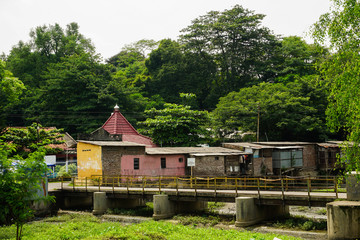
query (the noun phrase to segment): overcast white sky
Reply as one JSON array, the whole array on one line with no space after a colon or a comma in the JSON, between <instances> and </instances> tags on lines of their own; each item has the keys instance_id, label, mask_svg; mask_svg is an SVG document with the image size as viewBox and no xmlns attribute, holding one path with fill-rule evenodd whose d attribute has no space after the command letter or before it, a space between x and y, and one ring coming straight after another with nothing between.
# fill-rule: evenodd
<instances>
[{"instance_id":1,"label":"overcast white sky","mask_svg":"<svg viewBox=\"0 0 360 240\"><path fill-rule=\"evenodd\" d=\"M29 41L29 31L37 26L59 23L64 29L69 22L75 22L79 24L81 33L92 40L97 50L104 58L108 58L119 52L124 45L143 39L150 39L159 40L165 38L176 39L182 29L190 25L192 20L212 10L222 11L231 8L238 3L246 8L267 15L262 23L276 34L284 36L296 35L304 37L310 26L324 13L329 11L330 0L180 0L69 0L0 0L0 53L8 54L12 46L17 44L19 40ZM310 38L305 39L310 42Z\"/></svg>"}]
</instances>

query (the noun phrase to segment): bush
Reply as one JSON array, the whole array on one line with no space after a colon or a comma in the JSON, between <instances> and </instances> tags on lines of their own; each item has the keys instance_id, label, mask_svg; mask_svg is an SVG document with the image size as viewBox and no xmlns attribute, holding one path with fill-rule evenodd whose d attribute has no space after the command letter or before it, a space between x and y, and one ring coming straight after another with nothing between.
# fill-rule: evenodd
<instances>
[{"instance_id":1,"label":"bush","mask_svg":"<svg viewBox=\"0 0 360 240\"><path fill-rule=\"evenodd\" d=\"M68 167L68 172L66 172L66 167L65 165L60 167L56 166L55 171L58 177L70 177L77 174L77 168L76 164L69 164ZM57 172L56 172L57 170L59 171Z\"/></svg>"}]
</instances>

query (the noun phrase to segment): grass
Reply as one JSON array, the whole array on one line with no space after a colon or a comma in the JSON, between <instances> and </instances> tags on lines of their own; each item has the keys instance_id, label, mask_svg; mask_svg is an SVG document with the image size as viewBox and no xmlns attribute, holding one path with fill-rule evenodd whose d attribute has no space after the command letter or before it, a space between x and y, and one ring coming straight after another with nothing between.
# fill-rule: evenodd
<instances>
[{"instance_id":1,"label":"grass","mask_svg":"<svg viewBox=\"0 0 360 240\"><path fill-rule=\"evenodd\" d=\"M281 220L279 220L275 223L271 224L271 226L278 228L290 229L301 230L309 231L312 230L326 230L327 228L327 221L325 220L316 220L307 218L303 216L293 216L295 217L291 217Z\"/></svg>"},{"instance_id":2,"label":"grass","mask_svg":"<svg viewBox=\"0 0 360 240\"><path fill-rule=\"evenodd\" d=\"M235 217L233 217L219 216L214 214L208 213L204 213L200 215L198 214L196 215L192 214L184 215L182 214L174 216L173 219L179 221L181 224L186 225L190 225L195 227L200 226L212 227L220 223L226 225L234 225L235 223Z\"/></svg>"},{"instance_id":3,"label":"grass","mask_svg":"<svg viewBox=\"0 0 360 240\"><path fill-rule=\"evenodd\" d=\"M301 239L288 236L283 236L276 234L264 234L245 231L216 229L212 228L198 228L160 221L156 222L152 220L138 224L127 225L125 226L117 222L103 222L90 214L85 214L81 215L75 214L47 218L43 220L25 224L23 232L23 240L36 240L40 239L55 240L64 240L83 239L88 240L92 239L99 240L112 240L119 239L128 240L132 239L147 240L153 240L157 239L161 240L184 239L192 240L201 239L230 239L234 240L241 239L266 240L272 240L276 237L285 240L290 240ZM15 239L15 226L0 227L0 239Z\"/></svg>"},{"instance_id":4,"label":"grass","mask_svg":"<svg viewBox=\"0 0 360 240\"><path fill-rule=\"evenodd\" d=\"M221 202L208 202L208 211L210 212L214 212L219 209L225 206L225 203Z\"/></svg>"},{"instance_id":5,"label":"grass","mask_svg":"<svg viewBox=\"0 0 360 240\"><path fill-rule=\"evenodd\" d=\"M326 215L327 213L327 212L326 208L322 208L324 209L320 209L316 211L317 214L322 215Z\"/></svg>"}]
</instances>

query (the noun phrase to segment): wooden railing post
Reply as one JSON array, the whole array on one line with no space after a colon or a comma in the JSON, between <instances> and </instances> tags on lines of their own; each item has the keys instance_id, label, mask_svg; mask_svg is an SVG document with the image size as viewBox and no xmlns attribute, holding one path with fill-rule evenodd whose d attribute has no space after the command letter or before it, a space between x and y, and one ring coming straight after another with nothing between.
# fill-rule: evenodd
<instances>
[{"instance_id":1,"label":"wooden railing post","mask_svg":"<svg viewBox=\"0 0 360 240\"><path fill-rule=\"evenodd\" d=\"M74 192L75 190L75 177L72 177L73 189Z\"/></svg>"},{"instance_id":2,"label":"wooden railing post","mask_svg":"<svg viewBox=\"0 0 360 240\"><path fill-rule=\"evenodd\" d=\"M128 180L126 180L127 184L126 183L127 186L127 194L129 194L129 177L125 178Z\"/></svg>"},{"instance_id":3,"label":"wooden railing post","mask_svg":"<svg viewBox=\"0 0 360 240\"><path fill-rule=\"evenodd\" d=\"M239 179L235 178L235 187L236 197L238 197L238 184L237 180Z\"/></svg>"},{"instance_id":4,"label":"wooden railing post","mask_svg":"<svg viewBox=\"0 0 360 240\"><path fill-rule=\"evenodd\" d=\"M147 177L143 176L142 181L142 193L144 196L145 191L144 193L145 183L145 178Z\"/></svg>"},{"instance_id":5,"label":"wooden railing post","mask_svg":"<svg viewBox=\"0 0 360 240\"><path fill-rule=\"evenodd\" d=\"M217 196L217 183L216 179L217 179L215 176L214 181L214 191L215 189L214 195L216 199Z\"/></svg>"},{"instance_id":6,"label":"wooden railing post","mask_svg":"<svg viewBox=\"0 0 360 240\"><path fill-rule=\"evenodd\" d=\"M63 177L61 177L61 190L63 190Z\"/></svg>"},{"instance_id":7,"label":"wooden railing post","mask_svg":"<svg viewBox=\"0 0 360 240\"><path fill-rule=\"evenodd\" d=\"M85 177L85 190L87 194L87 177Z\"/></svg>"},{"instance_id":8,"label":"wooden railing post","mask_svg":"<svg viewBox=\"0 0 360 240\"><path fill-rule=\"evenodd\" d=\"M100 185L101 177L99 177L98 180L98 190L100 193Z\"/></svg>"},{"instance_id":9,"label":"wooden railing post","mask_svg":"<svg viewBox=\"0 0 360 240\"><path fill-rule=\"evenodd\" d=\"M161 175L159 178L159 194L161 194Z\"/></svg>"},{"instance_id":10,"label":"wooden railing post","mask_svg":"<svg viewBox=\"0 0 360 240\"><path fill-rule=\"evenodd\" d=\"M197 195L197 178L195 176L195 198Z\"/></svg>"},{"instance_id":11,"label":"wooden railing post","mask_svg":"<svg viewBox=\"0 0 360 240\"><path fill-rule=\"evenodd\" d=\"M334 190L336 194L336 198L338 198L338 190L337 179L338 178L334 177Z\"/></svg>"},{"instance_id":12,"label":"wooden railing post","mask_svg":"<svg viewBox=\"0 0 360 240\"><path fill-rule=\"evenodd\" d=\"M114 182L115 177L112 177L112 185L113 195L114 193L114 186L115 180Z\"/></svg>"},{"instance_id":13,"label":"wooden railing post","mask_svg":"<svg viewBox=\"0 0 360 240\"><path fill-rule=\"evenodd\" d=\"M258 197L260 200L260 180L261 179L257 178L257 183L258 193Z\"/></svg>"},{"instance_id":14,"label":"wooden railing post","mask_svg":"<svg viewBox=\"0 0 360 240\"><path fill-rule=\"evenodd\" d=\"M178 177L176 177L176 196L178 196Z\"/></svg>"}]
</instances>

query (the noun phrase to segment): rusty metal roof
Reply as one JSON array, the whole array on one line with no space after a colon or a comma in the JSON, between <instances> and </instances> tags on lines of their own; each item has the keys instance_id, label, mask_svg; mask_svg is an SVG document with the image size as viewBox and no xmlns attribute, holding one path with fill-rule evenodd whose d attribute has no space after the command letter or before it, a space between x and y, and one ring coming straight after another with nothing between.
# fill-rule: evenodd
<instances>
[{"instance_id":1,"label":"rusty metal roof","mask_svg":"<svg viewBox=\"0 0 360 240\"><path fill-rule=\"evenodd\" d=\"M148 148L146 149L146 153L150 155L171 154L190 154L194 155L196 154L217 155L234 155L232 154L240 155L245 153L242 151L227 148L219 147L160 147L158 148Z\"/></svg>"},{"instance_id":2,"label":"rusty metal roof","mask_svg":"<svg viewBox=\"0 0 360 240\"><path fill-rule=\"evenodd\" d=\"M144 144L140 144L131 142L121 141L88 141L80 140L77 142L84 143L100 146L142 146L146 147L145 146Z\"/></svg>"}]
</instances>

